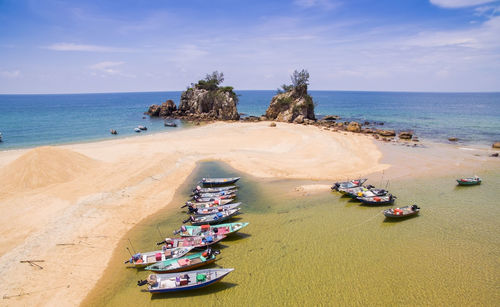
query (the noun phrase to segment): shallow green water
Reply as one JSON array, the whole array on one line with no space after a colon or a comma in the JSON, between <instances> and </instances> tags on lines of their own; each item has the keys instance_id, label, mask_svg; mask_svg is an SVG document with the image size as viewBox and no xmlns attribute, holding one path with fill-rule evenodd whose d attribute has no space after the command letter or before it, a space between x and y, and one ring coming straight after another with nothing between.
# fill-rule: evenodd
<instances>
[{"instance_id":1,"label":"shallow green water","mask_svg":"<svg viewBox=\"0 0 500 307\"><path fill-rule=\"evenodd\" d=\"M129 257L125 247L129 242L125 239L115 253L113 262L97 286L89 295L84 305L138 306L147 305L251 305L255 306L284 305L454 305L459 306L496 305L500 302L500 202L492 200L499 196L500 176L498 172L482 173L483 185L473 187L456 187L453 176L429 180L391 182L390 190L399 197L396 204L401 206L417 202L422 209L420 216L399 222L387 222L381 212L383 208L363 207L335 193L327 192L304 195L294 191L295 186L319 182L293 181L258 181L246 175L240 180L239 200L244 202L242 220L251 223L243 231L219 246L221 253L216 265L236 269L219 284L198 291L154 296L140 291L135 281L145 278L149 272L123 268L122 262ZM187 216L177 207L186 199L190 189L201 176L230 176L239 174L223 165L211 161L200 165L175 197L176 204L137 226L128 234L136 249L145 251L153 249L160 238L157 227L165 236L180 226L180 220Z\"/></svg>"}]
</instances>

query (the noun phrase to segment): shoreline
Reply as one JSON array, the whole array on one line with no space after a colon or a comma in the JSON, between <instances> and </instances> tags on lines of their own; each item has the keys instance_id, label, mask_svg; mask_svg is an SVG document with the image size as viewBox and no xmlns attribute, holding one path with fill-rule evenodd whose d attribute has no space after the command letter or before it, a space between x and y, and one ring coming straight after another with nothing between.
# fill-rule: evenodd
<instances>
[{"instance_id":1,"label":"shoreline","mask_svg":"<svg viewBox=\"0 0 500 307\"><path fill-rule=\"evenodd\" d=\"M0 205L5 213L0 219L5 237L2 242L0 271L8 281L1 286L1 292L7 296L32 292L3 302L10 303L49 305L62 301L72 305L79 304L100 278L110 261L115 249L125 233L140 221L152 216L171 202L176 192L200 161L212 160L225 162L233 168L259 178L301 179L315 181L332 180L371 174L390 173L392 158L389 153L405 157L405 151L425 149L401 147L401 150L392 150L392 144L376 144L371 137L355 134L332 133L315 127L280 123L274 128L268 127L269 122L249 123L214 123L203 126L166 133L157 133L145 136L32 149L11 153L0 152L0 167L11 166L14 160L21 156L22 166L13 170L11 181L0 189ZM57 165L66 161L71 168L75 161L87 163L85 169L76 169L62 179L58 177L62 171ZM45 261L43 270L35 270L30 265L17 263L21 259L57 259L57 261ZM48 279L62 287L39 294ZM68 274L76 277L68 291L65 282ZM403 163L400 172L395 171L392 176L407 176ZM88 267L88 259L98 260L101 265ZM452 165L443 169L453 172L457 168ZM58 163L46 165L44 161L51 159ZM415 163L425 158L426 152L417 158ZM28 274L33 276L29 281L22 279ZM479 159L477 163L490 163ZM16 177L16 172L23 175ZM18 210L7 210L14 207Z\"/></svg>"}]
</instances>

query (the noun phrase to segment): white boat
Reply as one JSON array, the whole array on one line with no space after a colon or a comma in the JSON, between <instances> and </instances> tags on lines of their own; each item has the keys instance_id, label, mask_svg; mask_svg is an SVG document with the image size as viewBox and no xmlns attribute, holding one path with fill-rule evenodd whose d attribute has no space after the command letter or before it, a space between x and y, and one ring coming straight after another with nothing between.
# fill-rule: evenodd
<instances>
[{"instance_id":1,"label":"white boat","mask_svg":"<svg viewBox=\"0 0 500 307\"><path fill-rule=\"evenodd\" d=\"M0 131L0 142L2 142L2 133Z\"/></svg>"},{"instance_id":2,"label":"white boat","mask_svg":"<svg viewBox=\"0 0 500 307\"><path fill-rule=\"evenodd\" d=\"M135 130L134 131L138 133L141 132L141 129L137 127L133 129Z\"/></svg>"}]
</instances>

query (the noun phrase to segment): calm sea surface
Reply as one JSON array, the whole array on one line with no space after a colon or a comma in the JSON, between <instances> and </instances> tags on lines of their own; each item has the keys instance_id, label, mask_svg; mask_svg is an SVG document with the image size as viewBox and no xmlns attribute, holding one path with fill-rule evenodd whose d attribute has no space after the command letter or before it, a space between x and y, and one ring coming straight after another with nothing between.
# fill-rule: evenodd
<instances>
[{"instance_id":1,"label":"calm sea surface","mask_svg":"<svg viewBox=\"0 0 500 307\"><path fill-rule=\"evenodd\" d=\"M0 130L3 134L4 143L0 143L0 150L34 146L107 139L114 137L108 131L115 128L119 133L118 137L134 135L133 128L143 124L148 127L147 133L172 130L163 126L163 120L142 118L149 105L171 99L178 104L181 92L150 92L145 93L75 94L53 95L0 95ZM423 138L445 142L449 136L456 136L466 144L487 145L500 140L500 93L412 93L378 92L310 91L317 106L315 110L318 117L325 115L339 115L345 120L384 122L384 127L398 130L410 129ZM275 91L236 91L240 96L239 111L248 115L263 115Z\"/></svg>"},{"instance_id":2,"label":"calm sea surface","mask_svg":"<svg viewBox=\"0 0 500 307\"><path fill-rule=\"evenodd\" d=\"M319 182L257 180L246 175L238 182L240 189L237 200L243 202L240 220L251 223L243 230L214 247L221 250L216 266L236 269L220 283L197 291L152 296L139 290L135 282L148 276L146 271L125 268L123 261L131 257L126 250L129 237L136 250L145 251L154 250L161 237L158 229L166 236L179 227L186 214L179 207L188 197L190 190L202 176L227 176L242 175L223 165L211 161L201 164L177 193L172 204L149 218L137 224L120 242L102 278L82 305L89 306L285 306L497 306L500 301L500 240L499 205L491 199L497 199L500 180L499 172L485 171L479 174L483 179L483 184L475 187L457 187L453 177L391 182L391 192L398 196L395 206L417 203L422 209L420 215L410 219L393 222L385 219L381 212L384 207L364 207L336 193L327 191L304 195L294 191L295 186Z\"/></svg>"}]
</instances>

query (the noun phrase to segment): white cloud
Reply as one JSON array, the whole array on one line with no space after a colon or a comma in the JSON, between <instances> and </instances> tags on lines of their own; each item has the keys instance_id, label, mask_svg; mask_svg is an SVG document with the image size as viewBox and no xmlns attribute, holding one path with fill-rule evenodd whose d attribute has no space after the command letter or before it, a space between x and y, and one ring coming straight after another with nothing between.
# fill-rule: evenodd
<instances>
[{"instance_id":1,"label":"white cloud","mask_svg":"<svg viewBox=\"0 0 500 307\"><path fill-rule=\"evenodd\" d=\"M90 66L90 70L91 69L97 72L109 75L116 75L121 74L121 71L116 68L124 64L124 62L118 62L106 61L104 62L97 63L95 64Z\"/></svg>"},{"instance_id":2,"label":"white cloud","mask_svg":"<svg viewBox=\"0 0 500 307\"><path fill-rule=\"evenodd\" d=\"M497 0L430 0L431 3L437 6L439 6L445 8L458 8L474 6L492 2L493 2Z\"/></svg>"},{"instance_id":3,"label":"white cloud","mask_svg":"<svg viewBox=\"0 0 500 307\"><path fill-rule=\"evenodd\" d=\"M337 1L327 0L295 0L294 3L296 5L303 8L310 8L317 7L328 10L336 8L341 5L341 3Z\"/></svg>"},{"instance_id":4,"label":"white cloud","mask_svg":"<svg viewBox=\"0 0 500 307\"><path fill-rule=\"evenodd\" d=\"M5 71L0 71L0 76L9 79L13 79L17 78L21 76L21 72L19 70L9 71L3 70Z\"/></svg>"},{"instance_id":5,"label":"white cloud","mask_svg":"<svg viewBox=\"0 0 500 307\"><path fill-rule=\"evenodd\" d=\"M126 48L119 48L107 46L91 45L84 44L66 43L57 43L47 46L43 47L43 48L56 51L73 51L94 52L130 52L133 50Z\"/></svg>"}]
</instances>

